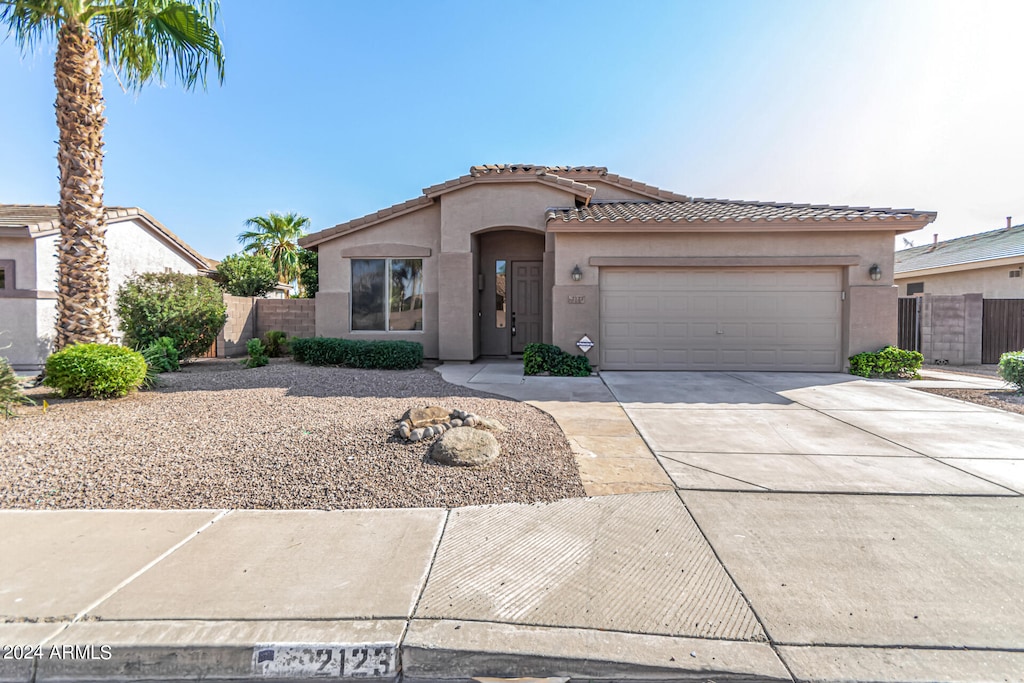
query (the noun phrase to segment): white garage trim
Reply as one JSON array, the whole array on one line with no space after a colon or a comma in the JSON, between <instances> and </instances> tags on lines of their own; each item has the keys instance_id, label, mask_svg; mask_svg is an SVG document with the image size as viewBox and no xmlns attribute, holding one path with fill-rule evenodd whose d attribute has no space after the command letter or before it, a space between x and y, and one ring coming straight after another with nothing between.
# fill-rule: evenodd
<instances>
[{"instance_id":1,"label":"white garage trim","mask_svg":"<svg viewBox=\"0 0 1024 683\"><path fill-rule=\"evenodd\" d=\"M841 371L842 269L836 268L604 268L600 268L600 341L602 370L734 370Z\"/></svg>"}]
</instances>

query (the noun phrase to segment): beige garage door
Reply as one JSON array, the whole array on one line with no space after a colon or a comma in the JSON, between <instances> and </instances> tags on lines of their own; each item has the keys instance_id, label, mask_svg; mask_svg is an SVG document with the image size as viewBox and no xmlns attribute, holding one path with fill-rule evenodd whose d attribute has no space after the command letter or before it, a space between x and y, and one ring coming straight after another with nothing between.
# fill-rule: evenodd
<instances>
[{"instance_id":1,"label":"beige garage door","mask_svg":"<svg viewBox=\"0 0 1024 683\"><path fill-rule=\"evenodd\" d=\"M840 269L696 268L602 268L600 275L601 307L601 365L602 369L840 371L841 334L841 273Z\"/></svg>"}]
</instances>

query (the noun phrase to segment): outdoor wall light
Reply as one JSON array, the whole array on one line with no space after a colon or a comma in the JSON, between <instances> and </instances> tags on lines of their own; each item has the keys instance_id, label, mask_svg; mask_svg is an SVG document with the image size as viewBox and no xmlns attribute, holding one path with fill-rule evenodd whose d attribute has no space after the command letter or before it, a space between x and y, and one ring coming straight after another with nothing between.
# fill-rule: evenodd
<instances>
[{"instance_id":1,"label":"outdoor wall light","mask_svg":"<svg viewBox=\"0 0 1024 683\"><path fill-rule=\"evenodd\" d=\"M582 272L580 268L577 263L574 268L571 274L572 280L577 282L581 280L582 276Z\"/></svg>"},{"instance_id":2,"label":"outdoor wall light","mask_svg":"<svg viewBox=\"0 0 1024 683\"><path fill-rule=\"evenodd\" d=\"M881 276L881 269L878 264L874 264L869 268L869 273L871 280L876 281L880 280Z\"/></svg>"}]
</instances>

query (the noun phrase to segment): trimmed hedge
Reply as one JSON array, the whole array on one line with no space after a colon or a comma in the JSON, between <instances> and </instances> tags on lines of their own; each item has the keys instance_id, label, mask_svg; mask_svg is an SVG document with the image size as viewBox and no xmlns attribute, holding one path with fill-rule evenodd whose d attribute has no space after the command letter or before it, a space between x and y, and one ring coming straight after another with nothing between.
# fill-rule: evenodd
<instances>
[{"instance_id":1,"label":"trimmed hedge","mask_svg":"<svg viewBox=\"0 0 1024 683\"><path fill-rule=\"evenodd\" d=\"M403 341L352 340L336 338L315 337L313 338L293 338L289 342L294 360L312 365L329 365L368 369L413 369L421 366L423 359L423 348L422 343Z\"/></svg>"},{"instance_id":2,"label":"trimmed hedge","mask_svg":"<svg viewBox=\"0 0 1024 683\"><path fill-rule=\"evenodd\" d=\"M104 398L121 397L139 388L147 377L147 364L142 354L119 345L88 344L75 344L49 356L46 362L46 374L43 384L55 389L61 397L77 397Z\"/></svg>"},{"instance_id":3,"label":"trimmed hedge","mask_svg":"<svg viewBox=\"0 0 1024 683\"><path fill-rule=\"evenodd\" d=\"M916 378L923 362L923 356L920 352L900 349L894 346L888 346L876 352L864 352L849 358L850 364L850 374L866 377L894 378L911 379Z\"/></svg>"},{"instance_id":4,"label":"trimmed hedge","mask_svg":"<svg viewBox=\"0 0 1024 683\"><path fill-rule=\"evenodd\" d=\"M1018 351L1005 353L1001 355L998 367L1000 375L1006 382L1015 386L1018 393L1024 393L1024 351Z\"/></svg>"},{"instance_id":5,"label":"trimmed hedge","mask_svg":"<svg viewBox=\"0 0 1024 683\"><path fill-rule=\"evenodd\" d=\"M585 355L572 355L553 345L538 343L533 343L525 345L523 354L524 368L524 375L536 375L546 371L553 376L589 376L592 370L589 360Z\"/></svg>"}]
</instances>

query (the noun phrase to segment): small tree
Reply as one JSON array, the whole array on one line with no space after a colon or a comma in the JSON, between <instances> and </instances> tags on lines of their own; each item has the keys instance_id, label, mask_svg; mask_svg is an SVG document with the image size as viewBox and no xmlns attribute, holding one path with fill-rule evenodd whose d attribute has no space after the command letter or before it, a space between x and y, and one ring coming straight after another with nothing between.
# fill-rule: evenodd
<instances>
[{"instance_id":1,"label":"small tree","mask_svg":"<svg viewBox=\"0 0 1024 683\"><path fill-rule=\"evenodd\" d=\"M298 253L300 271L299 280L301 287L301 296L304 298L314 298L318 290L318 252L304 249L300 249Z\"/></svg>"},{"instance_id":2,"label":"small tree","mask_svg":"<svg viewBox=\"0 0 1024 683\"><path fill-rule=\"evenodd\" d=\"M275 268L269 257L258 254L232 254L223 259L217 267L217 271L223 280L222 286L229 294L242 297L261 297L274 288L277 282L277 276Z\"/></svg>"},{"instance_id":3,"label":"small tree","mask_svg":"<svg viewBox=\"0 0 1024 683\"><path fill-rule=\"evenodd\" d=\"M117 313L120 319L125 344L136 349L143 349L165 337L172 339L183 360L201 355L211 347L227 319L226 310L221 289L209 278L178 273L146 273L130 278L119 288L117 296Z\"/></svg>"}]
</instances>

